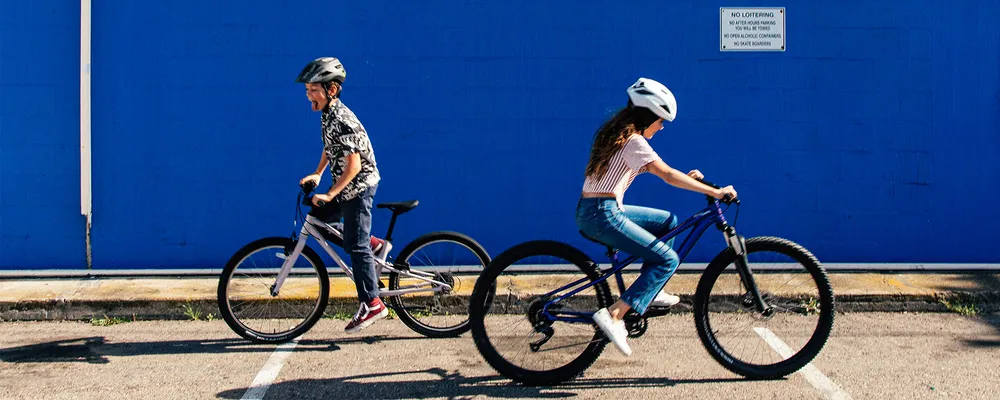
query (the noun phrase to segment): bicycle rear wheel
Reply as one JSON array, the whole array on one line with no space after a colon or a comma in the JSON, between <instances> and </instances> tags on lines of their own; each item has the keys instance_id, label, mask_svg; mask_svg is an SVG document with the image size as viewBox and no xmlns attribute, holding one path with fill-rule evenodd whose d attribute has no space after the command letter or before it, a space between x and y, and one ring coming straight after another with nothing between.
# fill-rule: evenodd
<instances>
[{"instance_id":1,"label":"bicycle rear wheel","mask_svg":"<svg viewBox=\"0 0 1000 400\"><path fill-rule=\"evenodd\" d=\"M425 278L449 284L452 288L445 292L418 291L391 297L391 304L402 322L416 332L431 338L456 337L468 331L468 300L476 280L490 261L490 256L478 242L461 233L444 231L425 234L411 242L400 252L397 263L408 266L410 272ZM389 278L389 290L412 289L430 289L434 285L417 278L392 272Z\"/></svg>"},{"instance_id":2,"label":"bicycle rear wheel","mask_svg":"<svg viewBox=\"0 0 1000 400\"><path fill-rule=\"evenodd\" d=\"M271 343L288 341L306 332L321 318L326 307L329 293L329 281L326 269L320 257L309 247L305 246L276 297L270 293L282 264L295 247L296 242L289 238L272 237L260 239L244 246L231 257L221 274L217 292L220 314L233 331L251 341L259 343Z\"/></svg>"},{"instance_id":3,"label":"bicycle rear wheel","mask_svg":"<svg viewBox=\"0 0 1000 400\"><path fill-rule=\"evenodd\" d=\"M785 239L770 237L757 237L746 240L748 263L758 290L771 309L762 313L757 310L735 267L737 256L730 248L722 252L707 267L699 283L695 296L694 311L697 330L705 348L722 366L735 373L752 379L767 379L785 376L798 370L810 362L822 349L831 333L834 316L834 298L832 288L825 272L816 258L801 246Z\"/></svg>"},{"instance_id":4,"label":"bicycle rear wheel","mask_svg":"<svg viewBox=\"0 0 1000 400\"><path fill-rule=\"evenodd\" d=\"M548 315L573 316L577 321L554 320L546 316L545 306L552 300L599 278L596 264L582 252L566 244L552 241L532 241L515 246L497 256L479 279L473 292L469 311L472 336L479 352L496 371L514 381L529 385L557 384L574 378L594 363L608 342L602 333L591 320L592 313L611 304L611 294L606 281L601 281L572 296L548 306ZM551 270L541 275L538 270L543 268Z\"/></svg>"}]
</instances>

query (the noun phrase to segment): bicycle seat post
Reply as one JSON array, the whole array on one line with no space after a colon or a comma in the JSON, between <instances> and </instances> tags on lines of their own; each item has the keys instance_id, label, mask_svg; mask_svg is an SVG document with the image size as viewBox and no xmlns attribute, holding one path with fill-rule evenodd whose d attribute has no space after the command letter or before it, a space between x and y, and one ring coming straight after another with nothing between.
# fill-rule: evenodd
<instances>
[{"instance_id":1,"label":"bicycle seat post","mask_svg":"<svg viewBox=\"0 0 1000 400\"><path fill-rule=\"evenodd\" d=\"M608 271L611 271L615 269L619 266L618 250L611 246L606 246L608 250L607 255L611 264L611 265ZM620 293L624 293L626 287L623 278L623 268L615 272L616 283L617 283Z\"/></svg>"},{"instance_id":2,"label":"bicycle seat post","mask_svg":"<svg viewBox=\"0 0 1000 400\"><path fill-rule=\"evenodd\" d=\"M376 205L377 208L390 210L392 212L392 216L390 222L386 235L384 239L388 242L392 242L392 233L398 216L411 210L416 207L419 203L416 199L404 202L397 202L381 203Z\"/></svg>"},{"instance_id":3,"label":"bicycle seat post","mask_svg":"<svg viewBox=\"0 0 1000 400\"><path fill-rule=\"evenodd\" d=\"M392 236L391 236L399 213L394 210L392 210L392 215L389 226L387 230L387 233L384 239L387 242L392 242Z\"/></svg>"}]
</instances>

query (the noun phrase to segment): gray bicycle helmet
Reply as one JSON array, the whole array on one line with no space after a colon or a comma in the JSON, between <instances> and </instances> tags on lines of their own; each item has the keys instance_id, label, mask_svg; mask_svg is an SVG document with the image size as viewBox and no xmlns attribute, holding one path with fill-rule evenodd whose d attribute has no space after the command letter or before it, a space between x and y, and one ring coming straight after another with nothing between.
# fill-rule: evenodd
<instances>
[{"instance_id":1,"label":"gray bicycle helmet","mask_svg":"<svg viewBox=\"0 0 1000 400\"><path fill-rule=\"evenodd\" d=\"M346 72L341 62L336 57L322 57L314 60L305 66L296 79L297 83L320 83L327 87L329 83L335 81L342 85L346 77Z\"/></svg>"}]
</instances>

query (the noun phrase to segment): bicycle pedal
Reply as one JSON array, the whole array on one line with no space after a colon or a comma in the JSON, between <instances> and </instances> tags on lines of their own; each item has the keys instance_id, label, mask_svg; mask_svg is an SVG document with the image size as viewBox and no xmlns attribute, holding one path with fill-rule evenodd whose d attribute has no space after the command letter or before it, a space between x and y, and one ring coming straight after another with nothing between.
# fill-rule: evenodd
<instances>
[{"instance_id":1,"label":"bicycle pedal","mask_svg":"<svg viewBox=\"0 0 1000 400\"><path fill-rule=\"evenodd\" d=\"M625 323L634 322L642 319L643 317L631 309L626 312L622 319Z\"/></svg>"}]
</instances>

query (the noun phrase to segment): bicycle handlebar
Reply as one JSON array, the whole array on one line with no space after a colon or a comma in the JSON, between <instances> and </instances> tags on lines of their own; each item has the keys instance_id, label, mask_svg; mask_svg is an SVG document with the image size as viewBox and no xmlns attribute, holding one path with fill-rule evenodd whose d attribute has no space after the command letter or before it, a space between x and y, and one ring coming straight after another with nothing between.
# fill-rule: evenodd
<instances>
[{"instance_id":1,"label":"bicycle handlebar","mask_svg":"<svg viewBox=\"0 0 1000 400\"><path fill-rule=\"evenodd\" d=\"M720 200L727 205L734 203L740 206L740 200L728 194L726 194L723 199ZM721 187L709 181L702 179L697 179L698 181L711 187L717 189L721 189ZM716 200L713 196L706 196L709 202L712 202Z\"/></svg>"},{"instance_id":2,"label":"bicycle handlebar","mask_svg":"<svg viewBox=\"0 0 1000 400\"><path fill-rule=\"evenodd\" d=\"M304 184L300 185L301 190L302 190L306 197L303 201L303 204L311 206L316 206L312 203L310 193L315 189L316 185L311 181L309 181ZM318 202L318 206L322 206L326 204L326 202L322 200Z\"/></svg>"}]
</instances>

